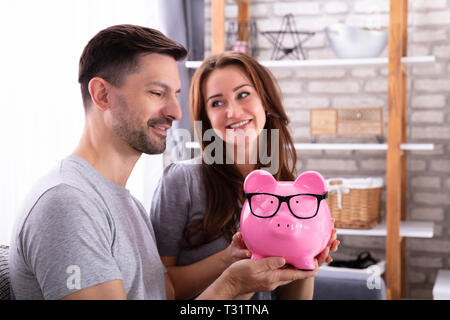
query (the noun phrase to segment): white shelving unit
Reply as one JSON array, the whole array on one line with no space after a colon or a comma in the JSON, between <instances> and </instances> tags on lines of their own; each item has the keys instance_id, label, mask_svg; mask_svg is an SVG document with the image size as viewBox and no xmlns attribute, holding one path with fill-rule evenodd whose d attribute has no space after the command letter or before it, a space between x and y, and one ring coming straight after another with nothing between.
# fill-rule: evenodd
<instances>
[{"instance_id":1,"label":"white shelving unit","mask_svg":"<svg viewBox=\"0 0 450 320\"><path fill-rule=\"evenodd\" d=\"M400 227L400 237L426 238L432 238L434 235L434 222L410 221L402 221ZM386 225L383 221L383 223L377 225L371 229L337 229L337 235L343 235L366 236L386 236Z\"/></svg>"},{"instance_id":2,"label":"white shelving unit","mask_svg":"<svg viewBox=\"0 0 450 320\"><path fill-rule=\"evenodd\" d=\"M343 144L339 143L294 143L295 150L374 150L387 151L387 144L357 144L345 143ZM400 148L401 150L410 151L427 151L434 150L434 144L416 144L408 143L406 144L402 144ZM199 149L200 145L196 142L186 142L184 146L188 149Z\"/></svg>"},{"instance_id":3,"label":"white shelving unit","mask_svg":"<svg viewBox=\"0 0 450 320\"><path fill-rule=\"evenodd\" d=\"M259 61L263 66L276 68L308 67L347 67L351 66L388 65L388 57L380 57L378 58L345 59L330 59L308 60L265 60ZM406 64L416 64L431 63L435 62L435 56L412 56L410 57L403 57L402 62ZM186 61L184 65L188 68L197 68L201 65L201 61Z\"/></svg>"}]
</instances>

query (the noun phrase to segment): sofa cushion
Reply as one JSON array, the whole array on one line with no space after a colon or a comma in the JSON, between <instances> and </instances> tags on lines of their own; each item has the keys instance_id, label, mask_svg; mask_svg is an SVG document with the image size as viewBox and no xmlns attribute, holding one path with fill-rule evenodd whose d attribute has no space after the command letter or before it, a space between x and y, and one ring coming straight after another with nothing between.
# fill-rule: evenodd
<instances>
[{"instance_id":1,"label":"sofa cushion","mask_svg":"<svg viewBox=\"0 0 450 320\"><path fill-rule=\"evenodd\" d=\"M0 300L9 300L10 298L10 285L9 276L8 257L9 247L0 245Z\"/></svg>"}]
</instances>

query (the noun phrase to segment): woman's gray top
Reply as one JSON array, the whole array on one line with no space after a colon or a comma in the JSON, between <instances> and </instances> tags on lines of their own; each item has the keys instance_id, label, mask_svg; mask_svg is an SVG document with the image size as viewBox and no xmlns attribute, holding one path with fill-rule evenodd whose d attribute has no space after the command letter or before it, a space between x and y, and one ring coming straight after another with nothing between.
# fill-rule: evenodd
<instances>
[{"instance_id":1,"label":"woman's gray top","mask_svg":"<svg viewBox=\"0 0 450 320\"><path fill-rule=\"evenodd\" d=\"M202 218L205 210L206 193L200 178L201 159L195 159L176 163L172 163L165 168L153 197L150 213L150 217L154 228L159 254L162 256L177 256L177 265L182 266L192 264L224 249L228 247L229 243L223 236L219 238L194 249L187 249L181 247L184 229L194 220ZM271 292L262 292L257 294L251 299L268 300L272 299Z\"/></svg>"}]
</instances>

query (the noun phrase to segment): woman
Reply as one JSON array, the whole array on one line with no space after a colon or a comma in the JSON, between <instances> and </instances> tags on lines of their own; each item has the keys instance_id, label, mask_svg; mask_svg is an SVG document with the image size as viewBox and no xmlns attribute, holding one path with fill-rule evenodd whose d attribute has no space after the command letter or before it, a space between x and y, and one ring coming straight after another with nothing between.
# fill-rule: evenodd
<instances>
[{"instance_id":1,"label":"woman","mask_svg":"<svg viewBox=\"0 0 450 320\"><path fill-rule=\"evenodd\" d=\"M170 165L165 169L152 202L151 216L162 261L167 266L174 285L176 299L191 298L197 295L220 275L232 262L249 257L250 253L243 245L238 228L243 199L243 182L248 173L269 164L273 175L278 180L294 180L296 176L296 153L288 128L288 118L283 108L278 88L272 74L251 57L237 52L226 52L206 59L194 74L190 89L190 113L197 136L205 138L213 132L214 139L200 139L204 161L194 160ZM277 288L276 298L303 299L312 298L314 278L305 278ZM338 243L334 232L328 247L318 256L318 266L331 259L327 253L337 250ZM262 158L253 163L253 155L260 153L261 147L276 151L270 153L270 163L262 163ZM272 299L271 292L256 293L254 299ZM260 139L262 132L267 133L267 144ZM278 139L272 142L273 132L278 133ZM215 148L210 148L214 142Z\"/></svg>"}]
</instances>

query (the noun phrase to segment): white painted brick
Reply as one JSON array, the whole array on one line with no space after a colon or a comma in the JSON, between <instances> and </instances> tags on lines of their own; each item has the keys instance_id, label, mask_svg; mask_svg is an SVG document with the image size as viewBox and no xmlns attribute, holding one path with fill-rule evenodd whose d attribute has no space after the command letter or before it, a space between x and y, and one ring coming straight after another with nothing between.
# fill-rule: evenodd
<instances>
[{"instance_id":1,"label":"white painted brick","mask_svg":"<svg viewBox=\"0 0 450 320\"><path fill-rule=\"evenodd\" d=\"M426 208L420 207L418 208L414 208L411 212L411 217L413 220L432 221L443 221L445 217L443 208Z\"/></svg>"},{"instance_id":2,"label":"white painted brick","mask_svg":"<svg viewBox=\"0 0 450 320\"><path fill-rule=\"evenodd\" d=\"M417 111L412 113L411 117L411 121L415 123L443 123L444 121L443 113L442 112L434 111Z\"/></svg>"},{"instance_id":3,"label":"white painted brick","mask_svg":"<svg viewBox=\"0 0 450 320\"><path fill-rule=\"evenodd\" d=\"M440 75L444 73L444 64L442 63L433 63L432 65L422 66L414 66L412 69L412 74L415 75Z\"/></svg>"},{"instance_id":4,"label":"white painted brick","mask_svg":"<svg viewBox=\"0 0 450 320\"><path fill-rule=\"evenodd\" d=\"M411 131L411 136L412 138L423 139L450 139L450 128L448 127L440 127L435 126L431 127L413 127Z\"/></svg>"},{"instance_id":5,"label":"white painted brick","mask_svg":"<svg viewBox=\"0 0 450 320\"><path fill-rule=\"evenodd\" d=\"M410 26L415 26L438 25L448 25L448 24L450 20L450 10L447 10L443 11L437 11L422 13L416 13L411 17L413 17L410 21Z\"/></svg>"},{"instance_id":6,"label":"white painted brick","mask_svg":"<svg viewBox=\"0 0 450 320\"><path fill-rule=\"evenodd\" d=\"M420 176L412 178L411 183L413 187L420 188L440 188L441 184L441 180L440 177L430 176Z\"/></svg>"},{"instance_id":7,"label":"white painted brick","mask_svg":"<svg viewBox=\"0 0 450 320\"><path fill-rule=\"evenodd\" d=\"M321 171L357 171L357 166L356 161L352 160L330 159L307 159L307 163L309 168L314 168L314 170Z\"/></svg>"},{"instance_id":8,"label":"white painted brick","mask_svg":"<svg viewBox=\"0 0 450 320\"><path fill-rule=\"evenodd\" d=\"M313 69L302 69L297 73L297 77L301 79L316 79L320 78L325 79L334 79L343 78L346 74L346 70L344 69L339 69L331 68L333 69L328 69L325 73L323 70Z\"/></svg>"},{"instance_id":9,"label":"white painted brick","mask_svg":"<svg viewBox=\"0 0 450 320\"><path fill-rule=\"evenodd\" d=\"M412 271L408 270L407 275L407 279L408 283L417 284L421 284L425 283L426 277L425 273L424 272L420 272Z\"/></svg>"},{"instance_id":10,"label":"white painted brick","mask_svg":"<svg viewBox=\"0 0 450 320\"><path fill-rule=\"evenodd\" d=\"M415 1L411 1L412 7L412 9L416 10L427 9L442 9L447 7L447 0L413 0Z\"/></svg>"},{"instance_id":11,"label":"white painted brick","mask_svg":"<svg viewBox=\"0 0 450 320\"><path fill-rule=\"evenodd\" d=\"M359 91L360 87L358 83L354 81L325 81L321 82L315 81L311 81L308 86L308 91L312 92L343 93L355 93Z\"/></svg>"},{"instance_id":12,"label":"white painted brick","mask_svg":"<svg viewBox=\"0 0 450 320\"><path fill-rule=\"evenodd\" d=\"M295 81L284 80L280 81L278 83L283 94L297 93L301 93L302 91L302 85L299 81Z\"/></svg>"},{"instance_id":13,"label":"white painted brick","mask_svg":"<svg viewBox=\"0 0 450 320\"><path fill-rule=\"evenodd\" d=\"M330 102L328 98L324 97L300 97L296 98L285 98L284 100L284 104L286 108L319 108L323 108L328 107L330 106Z\"/></svg>"},{"instance_id":14,"label":"white painted brick","mask_svg":"<svg viewBox=\"0 0 450 320\"><path fill-rule=\"evenodd\" d=\"M430 252L443 253L448 254L450 251L450 241L433 239L418 239L410 238L412 239L408 239L408 241L411 245L411 246L415 251Z\"/></svg>"},{"instance_id":15,"label":"white painted brick","mask_svg":"<svg viewBox=\"0 0 450 320\"><path fill-rule=\"evenodd\" d=\"M362 96L358 96L354 95L355 96L350 96L336 97L332 99L332 107L360 107L362 108L367 107L381 107L386 106L387 102L386 99L382 99L381 97L370 96L366 95Z\"/></svg>"},{"instance_id":16,"label":"white painted brick","mask_svg":"<svg viewBox=\"0 0 450 320\"><path fill-rule=\"evenodd\" d=\"M305 123L308 123L309 126L310 116L310 112L306 110L286 109L288 115L292 123L292 127L293 125L294 127L295 123L300 123L304 126Z\"/></svg>"},{"instance_id":17,"label":"white painted brick","mask_svg":"<svg viewBox=\"0 0 450 320\"><path fill-rule=\"evenodd\" d=\"M445 181L445 183L444 184L446 189L450 189L450 178L446 178Z\"/></svg>"},{"instance_id":18,"label":"white painted brick","mask_svg":"<svg viewBox=\"0 0 450 320\"><path fill-rule=\"evenodd\" d=\"M351 72L352 76L355 77L367 78L376 76L376 70L373 68L358 68L356 69L352 69Z\"/></svg>"},{"instance_id":19,"label":"white painted brick","mask_svg":"<svg viewBox=\"0 0 450 320\"><path fill-rule=\"evenodd\" d=\"M443 266L443 261L444 261L443 257L433 257L422 255L423 256L418 256L410 257L408 260L408 265L413 266L411 267L426 268L431 268L429 267L438 268L442 268Z\"/></svg>"},{"instance_id":20,"label":"white painted brick","mask_svg":"<svg viewBox=\"0 0 450 320\"><path fill-rule=\"evenodd\" d=\"M320 3L313 1L305 2L307 1L299 2L279 2L277 1L274 5L273 9L275 14L281 16L291 13L295 15L318 15L320 12Z\"/></svg>"},{"instance_id":21,"label":"white painted brick","mask_svg":"<svg viewBox=\"0 0 450 320\"><path fill-rule=\"evenodd\" d=\"M438 58L449 59L450 57L450 45L443 45L439 46L435 46L433 50L433 55L435 55L437 59Z\"/></svg>"},{"instance_id":22,"label":"white painted brick","mask_svg":"<svg viewBox=\"0 0 450 320\"><path fill-rule=\"evenodd\" d=\"M372 29L385 28L389 26L389 14L349 14L345 20L345 24L357 27L365 28L366 27Z\"/></svg>"},{"instance_id":23,"label":"white painted brick","mask_svg":"<svg viewBox=\"0 0 450 320\"><path fill-rule=\"evenodd\" d=\"M349 10L349 8L346 2L340 1L331 1L333 2L328 2L324 4L324 8L326 13L330 14L334 14L347 13Z\"/></svg>"},{"instance_id":24,"label":"white painted brick","mask_svg":"<svg viewBox=\"0 0 450 320\"><path fill-rule=\"evenodd\" d=\"M430 166L430 170L436 171L439 172L450 172L450 160L432 160Z\"/></svg>"},{"instance_id":25,"label":"white painted brick","mask_svg":"<svg viewBox=\"0 0 450 320\"><path fill-rule=\"evenodd\" d=\"M388 86L388 82L386 78L379 78L381 79L376 79L368 81L367 82L365 86L365 91L370 92L387 92Z\"/></svg>"},{"instance_id":26,"label":"white painted brick","mask_svg":"<svg viewBox=\"0 0 450 320\"><path fill-rule=\"evenodd\" d=\"M411 103L412 107L421 108L441 108L445 106L446 106L446 96L441 94L432 94L428 95L416 95L412 97L412 101Z\"/></svg>"},{"instance_id":27,"label":"white painted brick","mask_svg":"<svg viewBox=\"0 0 450 320\"><path fill-rule=\"evenodd\" d=\"M390 7L390 3L389 0L379 0L375 1L371 0L357 0L359 1L354 1L354 11L358 13L372 13L389 12Z\"/></svg>"},{"instance_id":28,"label":"white painted brick","mask_svg":"<svg viewBox=\"0 0 450 320\"><path fill-rule=\"evenodd\" d=\"M440 205L450 205L450 197L445 193L439 193L419 192L415 192L413 198L414 202L423 204L439 206Z\"/></svg>"},{"instance_id":29,"label":"white painted brick","mask_svg":"<svg viewBox=\"0 0 450 320\"><path fill-rule=\"evenodd\" d=\"M429 55L430 53L430 49L427 45L419 44L410 44L408 50L408 54L412 56L422 56Z\"/></svg>"},{"instance_id":30,"label":"white painted brick","mask_svg":"<svg viewBox=\"0 0 450 320\"><path fill-rule=\"evenodd\" d=\"M408 170L409 170L413 172L422 172L426 170L426 161L422 160L410 159L408 159Z\"/></svg>"},{"instance_id":31,"label":"white painted brick","mask_svg":"<svg viewBox=\"0 0 450 320\"><path fill-rule=\"evenodd\" d=\"M447 92L450 87L450 79L419 79L414 81L414 89L416 90L420 90L428 92L437 92L442 91Z\"/></svg>"},{"instance_id":32,"label":"white painted brick","mask_svg":"<svg viewBox=\"0 0 450 320\"><path fill-rule=\"evenodd\" d=\"M445 29L419 30L421 29L416 28L414 31L410 33L410 38L415 42L428 42L443 41L447 40L447 33Z\"/></svg>"},{"instance_id":33,"label":"white painted brick","mask_svg":"<svg viewBox=\"0 0 450 320\"><path fill-rule=\"evenodd\" d=\"M291 127L293 139L301 139L310 138L310 131L309 127L303 126L301 127L294 127L296 128Z\"/></svg>"},{"instance_id":34,"label":"white painted brick","mask_svg":"<svg viewBox=\"0 0 450 320\"><path fill-rule=\"evenodd\" d=\"M365 160L361 160L360 163L361 169L365 170L374 171L384 171L386 168L386 160L384 159L369 159Z\"/></svg>"}]
</instances>

